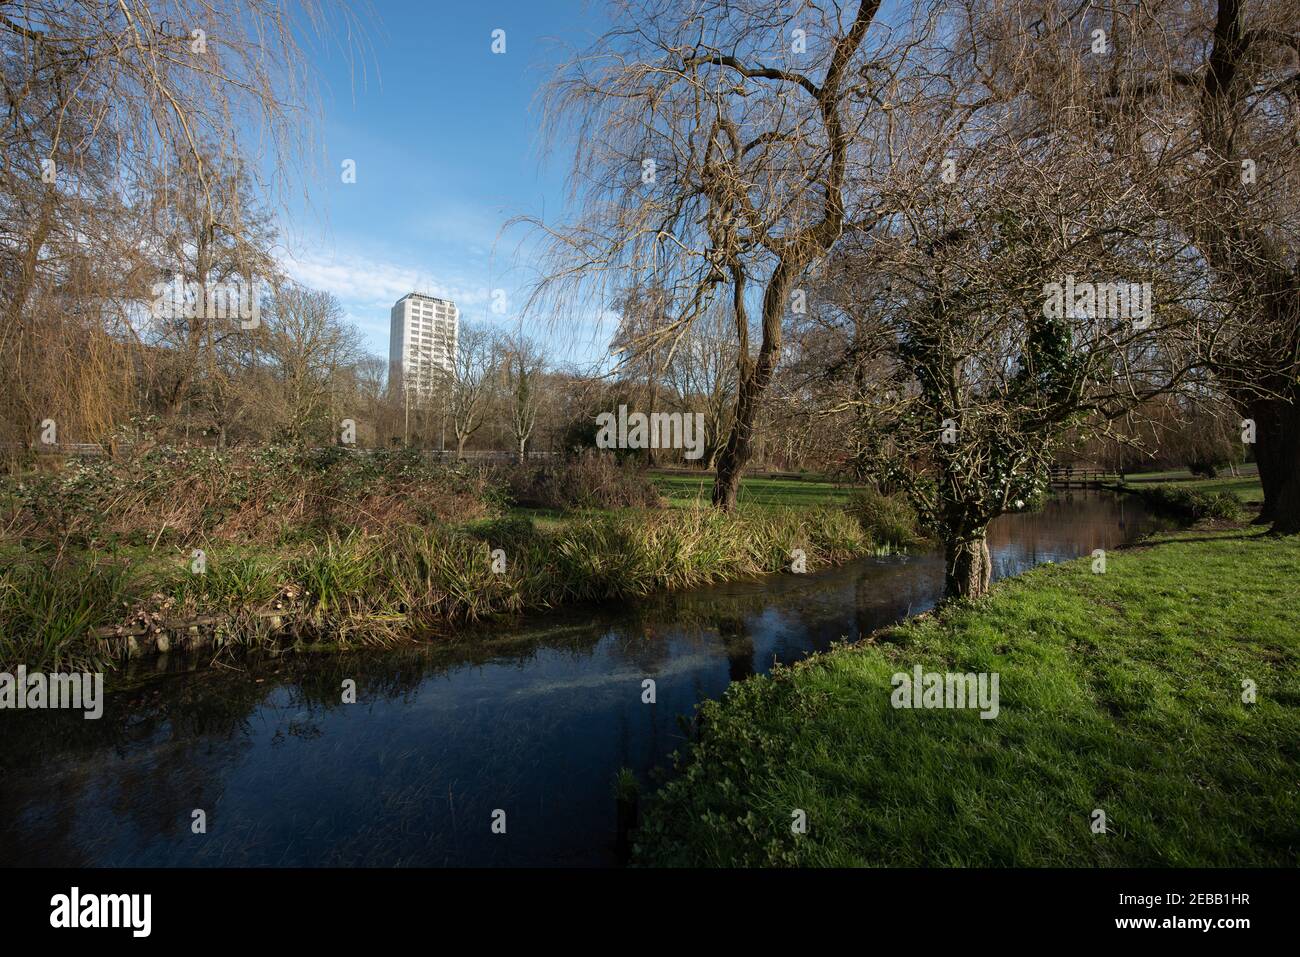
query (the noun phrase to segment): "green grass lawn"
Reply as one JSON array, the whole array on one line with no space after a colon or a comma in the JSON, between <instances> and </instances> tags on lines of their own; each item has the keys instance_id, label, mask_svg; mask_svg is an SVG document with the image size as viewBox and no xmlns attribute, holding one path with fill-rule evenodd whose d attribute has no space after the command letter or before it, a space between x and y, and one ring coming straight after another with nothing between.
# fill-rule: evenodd
<instances>
[{"instance_id":1,"label":"green grass lawn","mask_svg":"<svg viewBox=\"0 0 1300 957\"><path fill-rule=\"evenodd\" d=\"M1211 479L1200 479L1167 483L1160 483L1184 487L1210 494L1221 492L1228 492L1234 494L1244 503L1263 503L1263 492L1258 477L1222 477Z\"/></svg>"},{"instance_id":2,"label":"green grass lawn","mask_svg":"<svg viewBox=\"0 0 1300 957\"><path fill-rule=\"evenodd\" d=\"M1176 533L1152 540L1149 547L1111 552L1105 574L1092 574L1090 559L1041 568L998 585L990 597L896 626L866 643L843 647L789 669L734 685L721 702L703 705L703 733L680 770L650 802L637 842L640 863L688 865L1190 866L1295 865L1300 861L1300 599L1300 538L1275 539L1253 531ZM987 721L971 710L904 710L891 707L891 676L917 665L938 672L998 672L1001 713ZM791 833L796 809L807 813L807 834ZM1255 682L1257 702L1242 703L1242 681ZM1105 835L1091 832L1097 808L1108 816Z\"/></svg>"},{"instance_id":3,"label":"green grass lawn","mask_svg":"<svg viewBox=\"0 0 1300 957\"><path fill-rule=\"evenodd\" d=\"M738 498L740 505L779 506L813 506L843 504L848 501L854 490L852 486L840 485L831 482L812 480L745 477L742 482ZM696 502L707 503L710 499L715 474L711 472L697 474L655 473L652 478L673 507L687 506Z\"/></svg>"},{"instance_id":4,"label":"green grass lawn","mask_svg":"<svg viewBox=\"0 0 1300 957\"><path fill-rule=\"evenodd\" d=\"M1263 492L1253 465L1247 467L1252 473L1236 477L1225 474L1212 478L1198 478L1186 470L1172 470L1160 472L1134 473L1125 476L1128 483L1138 485L1163 485L1176 486L1210 494L1221 492L1229 492L1235 495L1244 503L1263 503Z\"/></svg>"}]
</instances>

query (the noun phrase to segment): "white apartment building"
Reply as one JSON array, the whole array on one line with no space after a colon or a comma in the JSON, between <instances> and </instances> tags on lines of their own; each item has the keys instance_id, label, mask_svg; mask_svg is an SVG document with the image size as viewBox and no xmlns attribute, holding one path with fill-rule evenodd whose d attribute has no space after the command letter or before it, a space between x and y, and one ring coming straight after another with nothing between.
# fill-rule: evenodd
<instances>
[{"instance_id":1,"label":"white apartment building","mask_svg":"<svg viewBox=\"0 0 1300 957\"><path fill-rule=\"evenodd\" d=\"M458 331L458 309L453 302L419 293L411 292L397 301L391 311L390 340L390 371L391 381L417 392L427 391L439 375L452 372L456 355Z\"/></svg>"}]
</instances>

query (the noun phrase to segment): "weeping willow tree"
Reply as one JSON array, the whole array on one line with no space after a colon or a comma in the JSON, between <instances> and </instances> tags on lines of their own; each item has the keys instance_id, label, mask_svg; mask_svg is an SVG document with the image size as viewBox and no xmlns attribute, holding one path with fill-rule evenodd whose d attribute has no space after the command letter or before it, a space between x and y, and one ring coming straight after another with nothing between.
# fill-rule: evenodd
<instances>
[{"instance_id":1,"label":"weeping willow tree","mask_svg":"<svg viewBox=\"0 0 1300 957\"><path fill-rule=\"evenodd\" d=\"M95 440L132 409L122 380L151 355L135 341L154 281L187 268L186 253L206 235L244 230L243 213L223 201L230 178L220 171L251 157L268 158L273 180L260 185L272 195L303 168L315 112L307 45L327 37L324 3L289 4L270 0L128 0L110 4L55 0L0 5L0 57L5 103L0 142L4 167L0 185L0 413L5 437L29 443L39 421L63 420L63 436ZM152 234L154 200L171 189L172 204L193 206L198 227L188 244L169 250ZM351 37L353 15L340 6ZM190 275L201 284L211 281L207 275Z\"/></svg>"},{"instance_id":2,"label":"weeping willow tree","mask_svg":"<svg viewBox=\"0 0 1300 957\"><path fill-rule=\"evenodd\" d=\"M533 315L584 316L611 303L621 288L655 289L666 305L659 320L624 344L624 358L658 350L667 368L691 326L718 301L728 307L736 362L733 402L717 463L713 502L724 510L734 507L741 476L752 455L761 409L781 355L784 329L799 282L852 225L849 169L869 127L890 124L890 85L916 38L932 28L924 10L882 22L880 0L817 4L748 0L629 0L612 4L613 28L561 67L547 93L549 132L569 134L576 145L571 178L577 215L560 225L534 221L547 243L544 275L528 306Z\"/></svg>"},{"instance_id":3,"label":"weeping willow tree","mask_svg":"<svg viewBox=\"0 0 1300 957\"><path fill-rule=\"evenodd\" d=\"M1260 522L1271 522L1276 534L1300 534L1300 147L1300 4L1293 0L1199 0L1190 4L1164 1L1127 27L1119 41L1136 52L1109 99L1123 106L1109 114L1112 124L1129 124L1180 158L1165 171L1166 201L1174 218L1189 235L1212 272L1221 295L1233 304L1232 323L1221 335L1203 344L1206 361L1251 427L1241 434L1253 437L1264 501Z\"/></svg>"},{"instance_id":4,"label":"weeping willow tree","mask_svg":"<svg viewBox=\"0 0 1300 957\"><path fill-rule=\"evenodd\" d=\"M1240 413L1233 430L1253 446L1265 499L1260 518L1285 535L1300 532L1300 212L1300 151L1297 147L1300 110L1300 6L1297 0L1165 0L1137 5L1121 2L1078 4L1062 0L970 0L973 44L980 43L986 76L997 76L998 91L1013 91L1036 109L1050 112L1068 102L1080 124L1076 136L1129 171L1131 182L1159 207L1169 229L1183 238L1222 315L1195 344L1214 389L1230 396Z\"/></svg>"}]
</instances>

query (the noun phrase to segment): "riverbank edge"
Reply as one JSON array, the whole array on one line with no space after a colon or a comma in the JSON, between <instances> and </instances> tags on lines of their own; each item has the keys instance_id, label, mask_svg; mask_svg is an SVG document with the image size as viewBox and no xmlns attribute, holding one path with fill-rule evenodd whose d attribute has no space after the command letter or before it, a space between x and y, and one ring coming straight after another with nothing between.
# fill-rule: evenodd
<instances>
[{"instance_id":1,"label":"riverbank edge","mask_svg":"<svg viewBox=\"0 0 1300 957\"><path fill-rule=\"evenodd\" d=\"M1094 557L1041 566L995 584L988 595L975 601L955 602L875 630L865 636L731 686L721 700L701 703L690 742L673 756L673 766L656 770L661 785L643 799L640 828L633 836L632 866L954 866L1185 866L1206 866L1206 861L1130 858L1105 854L1073 861L1067 856L1030 862L987 855L962 860L962 849L943 847L941 859L915 859L905 835L890 835L882 841L879 861L850 860L853 852L801 855L798 843L817 826L812 812L772 788L746 794L746 781L773 775L785 785L797 778L805 793L817 794L821 787L820 776L799 763L808 750L795 743L828 695L805 677L829 670L853 656L881 655L883 665L899 649L911 647L945 657L953 649L913 640L923 631L938 632L941 640L989 617L1013 593L1047 596L1063 587L1056 575L1082 575ZM1157 532L1113 550L1116 555L1142 564L1145 556L1239 541L1287 550L1277 563L1290 566L1277 577L1261 576L1263 581L1286 582L1300 572L1300 537L1277 539L1241 521L1205 518L1170 532ZM838 763L833 753L822 752L812 764L828 781L848 779L848 760ZM1071 840L1082 846L1097 832L1085 815L1069 823ZM867 816L845 826L888 832L890 826ZM1277 754L1241 756L1242 763L1276 764ZM1282 584L1272 607L1280 614L1300 615L1281 606L1287 594ZM1291 740L1300 740L1300 725L1292 718ZM1300 772L1300 759L1291 754L1289 772ZM889 852L889 845L907 850L903 858ZM1178 728L1169 728L1169 741L1181 738ZM1215 569L1205 568L1205 581L1214 580ZM1246 601L1260 619L1266 611ZM1199 817L1184 824L1190 827L1204 824ZM802 836L792 827L803 821ZM1293 670L1296 653L1288 652Z\"/></svg>"},{"instance_id":2,"label":"riverbank edge","mask_svg":"<svg viewBox=\"0 0 1300 957\"><path fill-rule=\"evenodd\" d=\"M775 574L815 571L867 556L906 550L925 541L916 528L883 509L824 507L742 510L727 515L708 508L638 510L578 516L545 530L519 513L463 527L406 528L388 536L331 537L294 554L233 548L226 564L219 546L206 554L204 574L195 574L190 563L175 561L123 567L108 555L67 562L55 570L33 566L22 583L1 579L11 600L19 587L40 592L31 603L53 607L66 591L84 601L77 584L95 580L107 586L89 615L120 607L118 624L92 623L80 630L80 648L67 637L53 649L59 658L50 670L104 669L169 653L200 658L251 650L316 651L425 641L486 620L545 612L584 603L635 598ZM5 659L36 667L9 625ZM25 645L49 653L50 635L32 634Z\"/></svg>"},{"instance_id":3,"label":"riverbank edge","mask_svg":"<svg viewBox=\"0 0 1300 957\"><path fill-rule=\"evenodd\" d=\"M1234 521L1248 506L1230 492L1208 493L1193 489L1181 488L1174 484L1157 484L1142 486L1121 482L1102 482L1098 487L1103 490L1135 495L1154 512L1175 518L1187 524L1210 520Z\"/></svg>"}]
</instances>

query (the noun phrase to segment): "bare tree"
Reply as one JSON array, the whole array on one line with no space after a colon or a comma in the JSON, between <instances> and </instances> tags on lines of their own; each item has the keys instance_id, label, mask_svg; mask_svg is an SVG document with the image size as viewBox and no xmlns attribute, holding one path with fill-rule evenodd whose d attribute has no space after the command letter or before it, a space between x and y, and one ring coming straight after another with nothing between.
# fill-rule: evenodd
<instances>
[{"instance_id":1,"label":"bare tree","mask_svg":"<svg viewBox=\"0 0 1300 957\"><path fill-rule=\"evenodd\" d=\"M1260 521L1272 521L1275 534L1300 534L1300 203L1300 152L1296 146L1296 115L1300 108L1300 5L1292 0L1247 3L1242 0L1212 0L1190 6L1161 3L1161 27L1149 23L1131 42L1142 49L1144 69L1128 82L1137 89L1129 109L1117 112L1127 121L1156 126L1180 148L1186 162L1167 179L1171 209L1194 239L1235 309L1230 333L1207 345L1206 356L1255 428L1256 454L1265 499Z\"/></svg>"},{"instance_id":2,"label":"bare tree","mask_svg":"<svg viewBox=\"0 0 1300 957\"><path fill-rule=\"evenodd\" d=\"M881 227L840 244L826 281L826 323L843 337L841 372L873 368L885 375L874 388L849 392L882 475L902 482L945 544L947 595L966 598L984 593L991 577L986 531L991 519L1034 498L1045 489L1050 461L1073 427L1086 420L1109 421L1191 381L1200 360L1193 345L1216 326L1217 314L1206 305L1207 287L1184 238L1171 228L1161 199L1162 165L1159 158L1137 170L1115 158L1121 153L1099 116L1104 108L1087 83L1071 81L1089 73L1090 36L1083 23L1040 61L1030 21L996 4L973 20L971 5L960 3L927 58L927 69L903 80L925 94L901 97L911 105L887 146L895 160L879 201L891 214Z\"/></svg>"},{"instance_id":3,"label":"bare tree","mask_svg":"<svg viewBox=\"0 0 1300 957\"><path fill-rule=\"evenodd\" d=\"M139 323L141 340L151 345L149 367L161 406L164 427L173 427L188 405L211 408L214 390L221 390L226 373L219 365L219 358L239 355L253 348L258 335L256 324L226 310L213 308L216 297L240 289L249 302L280 281L279 270L270 251L276 239L270 216L256 197L256 186L239 161L214 154L200 162L185 155L172 176L156 170L140 203L148 226L139 246L156 270L139 292L140 298L152 306L148 318ZM200 296L191 309L153 309L154 291L171 292L174 284L190 287Z\"/></svg>"},{"instance_id":4,"label":"bare tree","mask_svg":"<svg viewBox=\"0 0 1300 957\"><path fill-rule=\"evenodd\" d=\"M717 293L731 304L737 351L736 392L730 432L717 464L714 503L725 510L734 506L742 472L751 457L760 405L780 356L783 324L796 283L845 231L849 152L868 116L887 118L889 71L905 49L905 25L867 44L867 34L879 11L879 0L844 4L772 3L755 0L629 0L615 5L615 27L560 70L549 94L553 127L574 128L578 145L572 180L581 197L583 216L567 228L549 229L551 266L529 306L571 313L573 304L608 301L607 291L632 285L663 290L675 311L634 345L643 349L676 343ZM751 301L758 300L760 340L751 347Z\"/></svg>"},{"instance_id":5,"label":"bare tree","mask_svg":"<svg viewBox=\"0 0 1300 957\"><path fill-rule=\"evenodd\" d=\"M696 322L682 338L666 368L666 378L676 395L676 401L683 410L704 412L706 451L702 461L706 468L713 469L731 431L731 417L734 407L737 366L735 342L731 327L731 320L724 303L714 303L706 315Z\"/></svg>"},{"instance_id":6,"label":"bare tree","mask_svg":"<svg viewBox=\"0 0 1300 957\"><path fill-rule=\"evenodd\" d=\"M31 363L38 354L80 364L79 351L58 345L81 337L84 347L107 361L97 343L123 345L137 336L142 294L161 272L181 272L181 257L159 258L177 220L189 221L189 243L209 242L219 233L241 233L245 225L222 195L241 154L271 158L272 191L300 168L314 124L310 62L299 43L323 37L325 3L289 5L273 0L126 0L110 3L28 0L0 5L0 79L6 104L0 134L4 173L0 180L0 309L0 345L6 425L29 433L31 413L70 415L96 438L129 410L94 383L120 381L100 364L92 379L74 384L78 371ZM349 43L365 40L348 8L339 6ZM149 361L161 355L150 344L137 342L131 361ZM76 308L51 309L56 294L80 297ZM41 398L40 380L67 385L49 399ZM179 207L171 224L161 222L159 201ZM43 409L24 409L33 394ZM174 393L190 392L187 376Z\"/></svg>"},{"instance_id":7,"label":"bare tree","mask_svg":"<svg viewBox=\"0 0 1300 957\"><path fill-rule=\"evenodd\" d=\"M498 345L490 330L467 323L460 325L456 352L450 378L449 401L454 433L457 444L457 460L463 460L466 443L483 425L493 382L497 375Z\"/></svg>"},{"instance_id":8,"label":"bare tree","mask_svg":"<svg viewBox=\"0 0 1300 957\"><path fill-rule=\"evenodd\" d=\"M277 430L288 440L300 444L319 440L331 434L337 426L332 413L338 405L337 393L344 372L362 361L357 332L345 319L343 308L332 294L285 282L276 291L265 318L267 354L274 371Z\"/></svg>"},{"instance_id":9,"label":"bare tree","mask_svg":"<svg viewBox=\"0 0 1300 957\"><path fill-rule=\"evenodd\" d=\"M1223 315L1198 342L1201 357L1249 421L1240 423L1242 437L1254 431L1264 503L1260 519L1280 533L1300 533L1300 330L1299 208L1300 154L1295 142L1295 115L1300 106L1299 5L1293 0L1170 0L1138 5L1120 2L1078 5L1059 0L971 2L972 20L988 27L972 35L990 68L1018 56L1021 66L1004 80L1047 109L1067 101L1090 120L1100 150L1128 168L1136 179L1155 186L1170 227L1181 232L1214 280L1212 296ZM1078 52L1091 48L1094 54L1085 61ZM999 44L997 36L1023 38Z\"/></svg>"},{"instance_id":10,"label":"bare tree","mask_svg":"<svg viewBox=\"0 0 1300 957\"><path fill-rule=\"evenodd\" d=\"M503 397L509 429L515 444L515 450L521 463L526 460L528 445L536 428L540 409L544 398L545 359L538 345L521 334L502 341L500 348L501 354L500 361L504 391Z\"/></svg>"}]
</instances>

